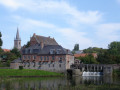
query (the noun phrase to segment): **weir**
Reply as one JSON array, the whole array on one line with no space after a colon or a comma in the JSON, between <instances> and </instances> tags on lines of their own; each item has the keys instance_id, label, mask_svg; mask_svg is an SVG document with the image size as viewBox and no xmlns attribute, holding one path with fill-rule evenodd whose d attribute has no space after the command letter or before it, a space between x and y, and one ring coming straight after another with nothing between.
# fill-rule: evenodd
<instances>
[{"instance_id":1,"label":"weir","mask_svg":"<svg viewBox=\"0 0 120 90\"><path fill-rule=\"evenodd\" d=\"M86 76L112 76L113 69L111 65L101 64L75 64L71 65L71 70L70 68L68 74L70 71L72 75Z\"/></svg>"}]
</instances>

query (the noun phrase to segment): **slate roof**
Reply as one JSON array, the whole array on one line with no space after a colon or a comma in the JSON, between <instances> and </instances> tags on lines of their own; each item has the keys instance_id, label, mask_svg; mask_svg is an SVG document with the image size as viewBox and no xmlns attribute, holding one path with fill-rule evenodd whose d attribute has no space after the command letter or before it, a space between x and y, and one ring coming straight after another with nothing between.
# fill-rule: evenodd
<instances>
[{"instance_id":1,"label":"slate roof","mask_svg":"<svg viewBox=\"0 0 120 90\"><path fill-rule=\"evenodd\" d=\"M10 63L21 63L23 61L19 58L14 60Z\"/></svg>"},{"instance_id":2,"label":"slate roof","mask_svg":"<svg viewBox=\"0 0 120 90\"><path fill-rule=\"evenodd\" d=\"M51 54L50 51L53 50L56 52L53 54L58 54L57 52L57 50L61 50L60 51L59 55L60 54L72 54L70 50L64 49L62 46L58 45L45 45L42 50L40 44L36 44L36 45L31 46L22 50L22 54L40 54L38 55L45 54Z\"/></svg>"},{"instance_id":3,"label":"slate roof","mask_svg":"<svg viewBox=\"0 0 120 90\"><path fill-rule=\"evenodd\" d=\"M58 44L54 38L47 37L36 35L34 35L36 39L39 44L42 42L46 45L58 45Z\"/></svg>"}]
</instances>

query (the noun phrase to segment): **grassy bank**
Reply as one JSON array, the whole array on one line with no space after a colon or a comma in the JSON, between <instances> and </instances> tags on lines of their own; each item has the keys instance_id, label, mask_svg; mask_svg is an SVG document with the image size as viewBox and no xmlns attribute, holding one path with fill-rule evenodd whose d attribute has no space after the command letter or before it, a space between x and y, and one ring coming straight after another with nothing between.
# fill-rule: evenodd
<instances>
[{"instance_id":1,"label":"grassy bank","mask_svg":"<svg viewBox=\"0 0 120 90\"><path fill-rule=\"evenodd\" d=\"M59 73L46 71L38 70L26 69L20 70L16 69L18 70L14 69L0 69L0 76L21 76L19 77L24 76L37 76L35 77L40 76L62 76L64 75Z\"/></svg>"}]
</instances>

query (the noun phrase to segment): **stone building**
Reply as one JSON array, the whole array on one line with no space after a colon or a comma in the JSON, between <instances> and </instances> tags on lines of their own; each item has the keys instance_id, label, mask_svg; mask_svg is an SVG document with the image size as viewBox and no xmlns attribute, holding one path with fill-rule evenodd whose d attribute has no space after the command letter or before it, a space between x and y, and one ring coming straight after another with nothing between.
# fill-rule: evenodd
<instances>
[{"instance_id":1,"label":"stone building","mask_svg":"<svg viewBox=\"0 0 120 90\"><path fill-rule=\"evenodd\" d=\"M67 69L70 69L70 64L71 66L74 62L74 57L70 51L70 50L64 48L58 44L54 38L47 37L41 36L39 36L35 34L31 37L30 42L30 46L27 48L23 47L21 50L22 55L21 59L14 60L11 64L11 68L16 69L20 68L19 67L19 66L23 66L26 69L36 69L49 71L60 72L66 72Z\"/></svg>"},{"instance_id":2,"label":"stone building","mask_svg":"<svg viewBox=\"0 0 120 90\"><path fill-rule=\"evenodd\" d=\"M19 51L21 48L21 40L19 35L19 31L17 27L16 39L15 37L14 42L14 48L17 48Z\"/></svg>"}]
</instances>

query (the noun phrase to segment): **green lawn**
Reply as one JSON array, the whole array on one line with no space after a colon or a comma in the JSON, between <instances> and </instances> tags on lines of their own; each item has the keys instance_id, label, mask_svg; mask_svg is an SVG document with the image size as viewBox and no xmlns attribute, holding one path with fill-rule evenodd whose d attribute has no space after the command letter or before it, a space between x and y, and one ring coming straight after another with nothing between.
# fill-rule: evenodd
<instances>
[{"instance_id":1,"label":"green lawn","mask_svg":"<svg viewBox=\"0 0 120 90\"><path fill-rule=\"evenodd\" d=\"M17 69L0 69L0 76L62 76L64 75L59 73L46 71L39 70L25 69L21 70Z\"/></svg>"}]
</instances>

